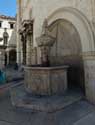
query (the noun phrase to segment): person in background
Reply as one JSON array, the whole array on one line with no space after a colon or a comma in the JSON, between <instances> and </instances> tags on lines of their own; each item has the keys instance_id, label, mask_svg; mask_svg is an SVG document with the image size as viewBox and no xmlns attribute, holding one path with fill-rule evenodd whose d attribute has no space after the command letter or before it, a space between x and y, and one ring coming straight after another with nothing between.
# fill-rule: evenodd
<instances>
[{"instance_id":1,"label":"person in background","mask_svg":"<svg viewBox=\"0 0 95 125\"><path fill-rule=\"evenodd\" d=\"M16 70L18 70L18 64L16 62L14 68Z\"/></svg>"},{"instance_id":2,"label":"person in background","mask_svg":"<svg viewBox=\"0 0 95 125\"><path fill-rule=\"evenodd\" d=\"M6 78L5 74L1 69L0 72L0 84L2 84L6 83Z\"/></svg>"}]
</instances>

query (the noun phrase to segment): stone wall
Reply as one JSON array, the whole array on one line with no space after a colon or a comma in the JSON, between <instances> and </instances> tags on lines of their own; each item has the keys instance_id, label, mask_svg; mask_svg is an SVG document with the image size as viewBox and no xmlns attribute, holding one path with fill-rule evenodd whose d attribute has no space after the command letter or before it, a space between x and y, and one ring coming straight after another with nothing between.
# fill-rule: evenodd
<instances>
[{"instance_id":1,"label":"stone wall","mask_svg":"<svg viewBox=\"0 0 95 125\"><path fill-rule=\"evenodd\" d=\"M92 8L94 8L93 4L95 4L94 1L95 0L80 0L82 1L78 0L60 0L60 3L59 0L52 0L47 2L46 0L40 0L40 1L38 0L34 1L36 0L31 0L27 2L24 0L23 1L22 3L26 2L27 3L22 12L22 16L23 14L22 18L24 19L28 19L30 18L35 20L34 27L34 40L35 42L35 37L40 35L41 29L42 24L44 19L51 15L52 13L60 8L69 7L75 8L79 10L81 12L91 21L92 21L93 17L94 9ZM30 15L30 11L31 13L31 18ZM35 44L36 46L36 41ZM32 12L31 10L32 8ZM22 7L23 9L23 6Z\"/></svg>"},{"instance_id":2,"label":"stone wall","mask_svg":"<svg viewBox=\"0 0 95 125\"><path fill-rule=\"evenodd\" d=\"M95 54L93 57L93 54L89 56L87 56L84 58L84 62L85 76L85 87L87 99L91 101L91 102L95 104Z\"/></svg>"},{"instance_id":3,"label":"stone wall","mask_svg":"<svg viewBox=\"0 0 95 125\"><path fill-rule=\"evenodd\" d=\"M44 19L47 18L50 20L49 17L50 19L52 15L53 17L52 13L58 13L55 11L61 9L59 8L64 8L68 7L72 8L76 8L81 14L82 15L86 18L87 18L87 21L89 21L88 23L92 23L90 21L92 21L94 16L94 9L95 9L93 5L95 4L95 0L90 0L92 1L86 0L80 0L82 1L78 0L77 1L75 0L60 0L60 2L57 0L52 0L47 2L46 0L31 0L29 1L23 0L23 2L20 0L18 0L22 2L17 4L21 4L20 8L22 9L18 8L20 10L18 15L19 19L18 23L22 20L31 19L35 20L34 23L33 27L34 31L33 32L33 36L34 46L37 46L36 41L36 37L37 37L41 34L42 26ZM68 15L68 12L67 15L67 16L69 16L72 20L72 21L70 20L73 24L74 22L75 27L78 27L79 24L79 26L80 27L80 31L77 32L79 32L83 31L83 37L82 39L83 43L82 48L87 50L88 52L90 48L89 47L89 42L87 45L87 38L88 40L87 35L86 37L84 33L84 31L85 33L88 28L89 31L89 27L87 26L86 26L87 28L85 31L83 28L82 22L77 21L79 20L74 21L76 19L74 18L75 12L73 15L71 14ZM65 16L66 14L63 14L63 17L62 17L61 10L60 12L60 17L63 18L65 19L68 18ZM89 36L89 41L91 42L90 37L89 35L88 38ZM92 42L91 45L93 50L93 45ZM80 18L81 18L80 15L76 15ZM18 43L18 49L20 45ZM84 22L85 23L87 23L88 22ZM26 2L26 6L25 4ZM52 21L48 21L50 22ZM16 24L18 25L20 24ZM80 26L79 23L80 24L81 24ZM93 39L92 37L91 39ZM90 51L92 51L91 49ZM62 12L63 13L63 10ZM70 19L67 19L68 20ZM77 22L77 25L76 24Z\"/></svg>"}]
</instances>

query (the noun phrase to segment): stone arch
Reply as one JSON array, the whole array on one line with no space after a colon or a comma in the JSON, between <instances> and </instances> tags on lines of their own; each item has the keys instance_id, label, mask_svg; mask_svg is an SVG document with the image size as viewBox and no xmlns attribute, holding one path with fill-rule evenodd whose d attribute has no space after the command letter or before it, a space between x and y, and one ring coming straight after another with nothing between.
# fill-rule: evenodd
<instances>
[{"instance_id":1,"label":"stone arch","mask_svg":"<svg viewBox=\"0 0 95 125\"><path fill-rule=\"evenodd\" d=\"M83 78L82 78L84 82L84 73L83 60L82 60L84 55L87 54L88 54L94 51L95 50L94 39L92 27L89 20L88 19L82 12L74 8L68 7L63 7L65 8L61 8L57 10L53 13L47 17L48 22L49 26L55 22L56 21L60 19L60 20L64 19L62 20L66 20L72 24L76 30L80 39L81 47L81 54L79 55L83 55L80 57L82 57L80 61L80 63L78 66L78 74L80 78L80 74ZM76 73L76 70L74 70L73 66L71 66L74 72L74 75L71 77L75 77ZM85 82L81 83L84 85L82 85L85 89L85 85L83 83ZM82 66L80 70L80 66L79 66L81 63L82 65ZM70 75L72 74L72 70L70 74ZM76 82L78 82L77 80ZM64 62L63 63L64 65ZM69 63L70 65L70 62Z\"/></svg>"},{"instance_id":2,"label":"stone arch","mask_svg":"<svg viewBox=\"0 0 95 125\"><path fill-rule=\"evenodd\" d=\"M61 19L65 19L71 22L76 28L80 36L82 47L82 53L94 51L95 50L94 39L92 28L90 23L88 19L82 12L77 9L70 7L63 7L65 8L61 8L55 11L50 15L47 17L48 23L49 25L55 21L56 20Z\"/></svg>"},{"instance_id":3,"label":"stone arch","mask_svg":"<svg viewBox=\"0 0 95 125\"><path fill-rule=\"evenodd\" d=\"M48 29L51 36L52 36L57 39L56 40L50 52L50 59L51 65L67 65L69 66L68 73L68 83L69 87L79 87L84 89L84 80L83 63L81 54L82 52L82 47L80 37L78 32L77 31L77 30L71 22L65 19L59 19L55 21L50 25L49 25Z\"/></svg>"}]
</instances>

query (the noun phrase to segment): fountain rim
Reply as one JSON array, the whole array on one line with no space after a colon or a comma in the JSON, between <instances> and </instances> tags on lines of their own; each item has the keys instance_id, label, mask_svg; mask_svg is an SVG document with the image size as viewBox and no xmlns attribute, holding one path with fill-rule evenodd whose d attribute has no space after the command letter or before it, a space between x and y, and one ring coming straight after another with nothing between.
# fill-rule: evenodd
<instances>
[{"instance_id":1,"label":"fountain rim","mask_svg":"<svg viewBox=\"0 0 95 125\"><path fill-rule=\"evenodd\" d=\"M52 66L46 67L38 66L32 67L34 66L24 66L24 69L29 69L32 70L30 69L37 70L53 70L57 69L55 70L60 69L68 69L70 67L67 65L63 65L65 66Z\"/></svg>"}]
</instances>

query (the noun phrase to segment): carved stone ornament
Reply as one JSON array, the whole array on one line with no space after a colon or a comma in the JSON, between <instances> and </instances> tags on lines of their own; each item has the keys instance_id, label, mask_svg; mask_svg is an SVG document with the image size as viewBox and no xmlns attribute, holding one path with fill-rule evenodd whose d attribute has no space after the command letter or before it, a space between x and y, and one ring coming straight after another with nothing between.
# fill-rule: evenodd
<instances>
[{"instance_id":1,"label":"carved stone ornament","mask_svg":"<svg viewBox=\"0 0 95 125\"><path fill-rule=\"evenodd\" d=\"M22 27L26 28L25 29L25 31L27 35L31 35L33 32L33 20L24 20L22 23Z\"/></svg>"},{"instance_id":2,"label":"carved stone ornament","mask_svg":"<svg viewBox=\"0 0 95 125\"><path fill-rule=\"evenodd\" d=\"M42 33L40 37L36 38L37 43L39 47L44 46L50 47L53 46L54 42L55 42L55 38L49 35L48 32L48 26L46 18L45 20L42 27Z\"/></svg>"},{"instance_id":3,"label":"carved stone ornament","mask_svg":"<svg viewBox=\"0 0 95 125\"><path fill-rule=\"evenodd\" d=\"M55 38L54 38L48 34L48 24L46 18L45 20L42 27L42 33L40 37L36 38L37 43L40 48L41 52L41 62L42 66L49 66L50 65L49 62L49 51L51 47L51 45L52 47L55 41Z\"/></svg>"},{"instance_id":4,"label":"carved stone ornament","mask_svg":"<svg viewBox=\"0 0 95 125\"><path fill-rule=\"evenodd\" d=\"M33 33L33 21L31 20L25 20L22 22L21 29L19 30L19 34L25 36L34 34Z\"/></svg>"}]
</instances>

